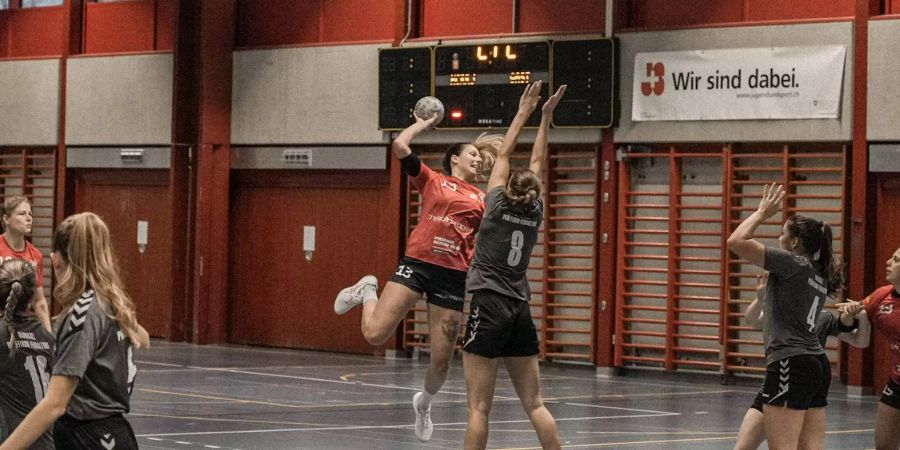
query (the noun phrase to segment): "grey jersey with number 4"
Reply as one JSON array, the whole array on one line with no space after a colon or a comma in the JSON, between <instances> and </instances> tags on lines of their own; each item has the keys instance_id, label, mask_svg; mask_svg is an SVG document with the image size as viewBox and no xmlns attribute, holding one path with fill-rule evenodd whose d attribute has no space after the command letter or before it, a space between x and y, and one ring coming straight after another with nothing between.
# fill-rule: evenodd
<instances>
[{"instance_id":1,"label":"grey jersey with number 4","mask_svg":"<svg viewBox=\"0 0 900 450\"><path fill-rule=\"evenodd\" d=\"M816 330L816 321L827 299L827 292L825 280L812 266L806 258L795 256L791 253L779 248L765 247L765 269L770 272L766 292L768 300L765 306L765 323L763 329L765 352L768 364L788 357L805 354L817 355L826 353L819 342Z\"/></svg>"},{"instance_id":2,"label":"grey jersey with number 4","mask_svg":"<svg viewBox=\"0 0 900 450\"><path fill-rule=\"evenodd\" d=\"M79 383L66 409L66 414L79 420L94 420L128 412L130 395L137 369L132 362L132 347L129 338L120 330L117 322L109 316L91 289L83 293L70 308L57 332L57 345L53 375L61 375L79 378Z\"/></svg>"},{"instance_id":3,"label":"grey jersey with number 4","mask_svg":"<svg viewBox=\"0 0 900 450\"><path fill-rule=\"evenodd\" d=\"M11 433L45 395L50 376L49 372L53 351L53 335L43 327L37 319L29 318L14 323L17 349L14 357L10 359L10 332L5 323L0 323L0 416L6 420L0 421L0 441ZM29 449L54 449L51 433L48 429Z\"/></svg>"},{"instance_id":4,"label":"grey jersey with number 4","mask_svg":"<svg viewBox=\"0 0 900 450\"><path fill-rule=\"evenodd\" d=\"M467 275L466 286L467 293L482 290L489 290L519 300L526 301L530 300L530 289L527 278L527 270L543 216L543 200L539 198L535 200L533 208L525 208L510 204L504 194L504 187L498 187L487 193L484 217L476 237L475 254Z\"/></svg>"}]
</instances>

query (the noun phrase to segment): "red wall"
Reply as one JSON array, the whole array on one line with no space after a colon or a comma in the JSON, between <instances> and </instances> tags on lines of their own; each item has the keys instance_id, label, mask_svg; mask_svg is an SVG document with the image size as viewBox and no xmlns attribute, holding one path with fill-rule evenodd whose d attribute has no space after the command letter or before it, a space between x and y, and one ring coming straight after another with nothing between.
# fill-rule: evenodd
<instances>
[{"instance_id":1,"label":"red wall","mask_svg":"<svg viewBox=\"0 0 900 450\"><path fill-rule=\"evenodd\" d=\"M680 27L715 24L783 20L821 19L851 17L855 11L855 2L851 0L840 0L825 2L818 0L719 0L711 2L699 2L691 0L633 0L628 3L628 28L637 28Z\"/></svg>"},{"instance_id":2,"label":"red wall","mask_svg":"<svg viewBox=\"0 0 900 450\"><path fill-rule=\"evenodd\" d=\"M489 34L510 34L512 30L512 1L471 0L458 0L454 1L438 0L421 0L420 24L423 37L463 36Z\"/></svg>"},{"instance_id":3,"label":"red wall","mask_svg":"<svg viewBox=\"0 0 900 450\"><path fill-rule=\"evenodd\" d=\"M518 19L518 32L603 32L605 25L605 2L601 0L521 0L519 4Z\"/></svg>"},{"instance_id":4,"label":"red wall","mask_svg":"<svg viewBox=\"0 0 900 450\"><path fill-rule=\"evenodd\" d=\"M64 6L10 10L0 12L0 43L0 57L54 56L64 54L67 43L65 32L67 15Z\"/></svg>"},{"instance_id":5,"label":"red wall","mask_svg":"<svg viewBox=\"0 0 900 450\"><path fill-rule=\"evenodd\" d=\"M392 1L346 0L239 0L236 47L291 45L326 42L389 41L394 39L400 22L405 23L403 13L405 2Z\"/></svg>"},{"instance_id":6,"label":"red wall","mask_svg":"<svg viewBox=\"0 0 900 450\"><path fill-rule=\"evenodd\" d=\"M85 9L84 53L105 53L134 52L172 49L175 5L173 0L137 0L124 2L104 3L86 2Z\"/></svg>"},{"instance_id":7,"label":"red wall","mask_svg":"<svg viewBox=\"0 0 900 450\"><path fill-rule=\"evenodd\" d=\"M237 11L237 28L236 47L249 46L263 46L312 43L319 41L321 8L319 0L270 0L266 1L250 0L239 0Z\"/></svg>"}]
</instances>

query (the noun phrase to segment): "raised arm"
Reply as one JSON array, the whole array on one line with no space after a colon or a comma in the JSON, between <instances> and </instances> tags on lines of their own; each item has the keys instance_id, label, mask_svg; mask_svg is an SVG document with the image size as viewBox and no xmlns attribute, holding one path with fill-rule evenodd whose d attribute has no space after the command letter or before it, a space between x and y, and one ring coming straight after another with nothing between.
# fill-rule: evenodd
<instances>
[{"instance_id":1,"label":"raised arm","mask_svg":"<svg viewBox=\"0 0 900 450\"><path fill-rule=\"evenodd\" d=\"M498 151L490 177L488 181L488 192L498 187L506 186L509 175L509 158L517 143L518 137L521 130L525 123L533 112L540 98L541 80L528 85L520 98L519 108L510 126Z\"/></svg>"},{"instance_id":2,"label":"raised arm","mask_svg":"<svg viewBox=\"0 0 900 450\"><path fill-rule=\"evenodd\" d=\"M757 275L758 284L756 289L757 295L745 311L744 317L744 321L747 325L757 329L762 329L764 322L764 306L766 299L766 294L765 290L768 276L766 272L765 274Z\"/></svg>"},{"instance_id":3,"label":"raised arm","mask_svg":"<svg viewBox=\"0 0 900 450\"><path fill-rule=\"evenodd\" d=\"M529 165L529 169L540 178L543 165L547 152L549 136L549 127L553 117L553 112L564 94L567 86L562 84L556 92L544 104L542 108L542 115L540 124L533 147Z\"/></svg>"},{"instance_id":4,"label":"raised arm","mask_svg":"<svg viewBox=\"0 0 900 450\"><path fill-rule=\"evenodd\" d=\"M396 137L392 143L391 147L394 154L398 159L402 159L410 155L412 152L410 145L413 138L423 131L430 128L436 119L436 115L428 119L422 119L414 114L416 122L405 129Z\"/></svg>"},{"instance_id":5,"label":"raised arm","mask_svg":"<svg viewBox=\"0 0 900 450\"><path fill-rule=\"evenodd\" d=\"M728 239L727 243L729 250L752 264L765 268L765 245L753 238L753 234L758 226L779 212L785 194L782 185L774 184L764 186L763 195L757 210L743 221L735 230Z\"/></svg>"}]
</instances>

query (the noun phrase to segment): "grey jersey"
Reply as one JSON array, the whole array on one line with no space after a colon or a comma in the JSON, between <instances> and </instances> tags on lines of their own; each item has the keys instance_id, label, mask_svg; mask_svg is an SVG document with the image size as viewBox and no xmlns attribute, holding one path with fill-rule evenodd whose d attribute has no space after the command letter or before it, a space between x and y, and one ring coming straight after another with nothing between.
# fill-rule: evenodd
<instances>
[{"instance_id":1,"label":"grey jersey","mask_svg":"<svg viewBox=\"0 0 900 450\"><path fill-rule=\"evenodd\" d=\"M763 329L765 352L768 364L788 357L805 354L817 355L825 353L819 342L816 330L816 321L827 299L827 291L824 278L817 273L806 258L796 257L791 253L779 248L765 247L765 269L770 273L766 289L767 301L765 307L766 320Z\"/></svg>"},{"instance_id":2,"label":"grey jersey","mask_svg":"<svg viewBox=\"0 0 900 450\"><path fill-rule=\"evenodd\" d=\"M84 292L69 310L57 332L57 344L53 374L76 377L81 379L66 409L66 414L80 420L93 420L128 412L130 395L137 369L132 362L132 345L126 334L120 331L118 323L107 315L106 306L96 299L93 290Z\"/></svg>"},{"instance_id":3,"label":"grey jersey","mask_svg":"<svg viewBox=\"0 0 900 450\"><path fill-rule=\"evenodd\" d=\"M467 275L466 286L467 293L479 290L490 290L515 299L526 301L530 300L530 289L527 277L527 270L543 215L543 200L539 198L535 201L534 208L526 209L512 205L506 199L503 187L498 187L489 192L486 197L485 213L476 238L475 254Z\"/></svg>"},{"instance_id":4,"label":"grey jersey","mask_svg":"<svg viewBox=\"0 0 900 450\"><path fill-rule=\"evenodd\" d=\"M5 323L0 324L0 388L0 415L4 420L0 421L0 440L11 433L45 395L49 380L54 338L50 332L44 329L37 319L29 318L14 322L17 349L14 357L10 359L10 332ZM31 449L54 449L51 431L44 432L32 445Z\"/></svg>"}]
</instances>

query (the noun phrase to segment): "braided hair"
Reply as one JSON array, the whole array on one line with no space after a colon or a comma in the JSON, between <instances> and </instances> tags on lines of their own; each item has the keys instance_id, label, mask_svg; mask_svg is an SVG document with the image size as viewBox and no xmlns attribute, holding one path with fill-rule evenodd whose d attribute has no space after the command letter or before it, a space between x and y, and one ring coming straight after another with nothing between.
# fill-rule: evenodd
<instances>
[{"instance_id":1,"label":"braided hair","mask_svg":"<svg viewBox=\"0 0 900 450\"><path fill-rule=\"evenodd\" d=\"M15 258L3 262L0 266L0 299L4 299L3 318L10 336L9 346L10 350L10 357L14 356L16 349L16 344L14 323L17 317L25 311L33 296L37 285L36 271L32 264L19 258Z\"/></svg>"},{"instance_id":2,"label":"braided hair","mask_svg":"<svg viewBox=\"0 0 900 450\"><path fill-rule=\"evenodd\" d=\"M527 169L514 169L510 174L508 183L504 192L505 197L512 205L522 207L529 210L535 207L535 202L541 193L541 180L535 173Z\"/></svg>"}]
</instances>

